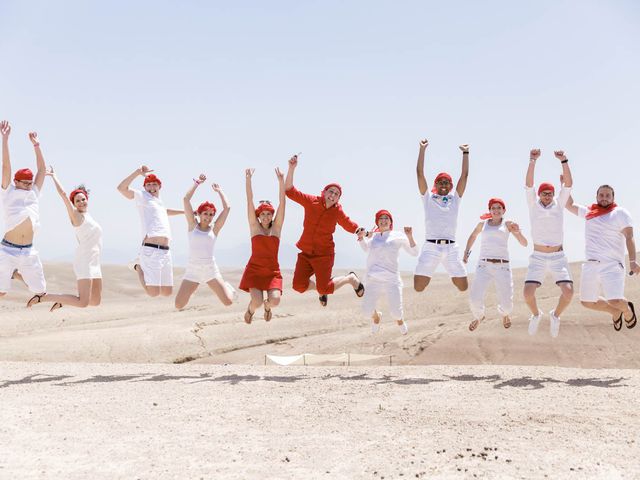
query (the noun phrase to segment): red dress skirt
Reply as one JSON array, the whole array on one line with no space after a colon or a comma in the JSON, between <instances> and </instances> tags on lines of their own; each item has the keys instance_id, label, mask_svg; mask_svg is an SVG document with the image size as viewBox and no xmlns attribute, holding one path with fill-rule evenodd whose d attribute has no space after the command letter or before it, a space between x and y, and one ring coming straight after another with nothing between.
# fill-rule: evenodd
<instances>
[{"instance_id":1,"label":"red dress skirt","mask_svg":"<svg viewBox=\"0 0 640 480\"><path fill-rule=\"evenodd\" d=\"M245 268L239 287L242 290L249 292L250 287L260 290L278 289L282 292L282 277L278 262L279 238L275 236L256 235L251 238L252 248L252 254Z\"/></svg>"}]
</instances>

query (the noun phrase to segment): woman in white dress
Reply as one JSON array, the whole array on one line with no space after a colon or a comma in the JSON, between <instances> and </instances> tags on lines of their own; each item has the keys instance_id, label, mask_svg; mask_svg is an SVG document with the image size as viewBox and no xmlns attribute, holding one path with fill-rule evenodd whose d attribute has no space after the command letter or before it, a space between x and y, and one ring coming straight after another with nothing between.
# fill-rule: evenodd
<instances>
[{"instance_id":1,"label":"woman in white dress","mask_svg":"<svg viewBox=\"0 0 640 480\"><path fill-rule=\"evenodd\" d=\"M367 261L367 270L365 282L366 288L364 295L362 308L365 314L372 317L372 332L377 333L380 328L382 313L377 310L377 303L381 298L386 297L391 317L396 320L402 334L407 334L408 328L403 316L403 301L402 290L403 286L398 267L398 259L401 248L413 256L418 256L418 250L412 234L412 227L404 227L404 234L393 230L393 218L390 212L386 210L379 210L375 216L376 229L372 232L358 232L358 243L364 251L368 252Z\"/></svg>"},{"instance_id":2,"label":"woman in white dress","mask_svg":"<svg viewBox=\"0 0 640 480\"><path fill-rule=\"evenodd\" d=\"M491 198L488 203L489 212L480 216L481 220L471 234L466 246L463 262L467 263L475 240L480 234L481 238L480 254L474 280L470 288L469 299L473 320L469 326L469 331L474 331L485 318L484 296L489 285L492 281L495 285L498 302L498 311L502 318L504 328L510 328L511 324L510 315L513 309L513 285L512 274L509 262L508 239L511 233L522 246L527 246L527 239L523 236L517 223L504 220L503 216L506 210L505 202L498 198Z\"/></svg>"},{"instance_id":3,"label":"woman in white dress","mask_svg":"<svg viewBox=\"0 0 640 480\"><path fill-rule=\"evenodd\" d=\"M175 307L180 310L188 304L189 300L200 284L206 283L225 306L232 305L235 294L235 290L229 283L224 281L215 260L214 253L214 247L219 233L227 219L230 209L226 196L218 184L212 184L213 191L219 194L222 205L222 211L214 222L214 218L217 210L214 204L207 201L200 204L198 208L194 211L191 203L191 199L199 185L206 181L206 176L202 173L183 198L185 216L188 224L189 254L188 262L183 279L175 299Z\"/></svg>"},{"instance_id":4,"label":"woman in white dress","mask_svg":"<svg viewBox=\"0 0 640 480\"><path fill-rule=\"evenodd\" d=\"M67 305L82 308L99 305L101 301L102 283L102 275L100 261L102 246L102 230L100 226L88 212L89 191L82 185L72 191L68 196L51 166L45 174L51 177L66 208L71 223L74 228L78 244L73 265L77 281L78 294L50 294L34 295L27 304L27 308L42 302L53 302L50 312Z\"/></svg>"}]
</instances>

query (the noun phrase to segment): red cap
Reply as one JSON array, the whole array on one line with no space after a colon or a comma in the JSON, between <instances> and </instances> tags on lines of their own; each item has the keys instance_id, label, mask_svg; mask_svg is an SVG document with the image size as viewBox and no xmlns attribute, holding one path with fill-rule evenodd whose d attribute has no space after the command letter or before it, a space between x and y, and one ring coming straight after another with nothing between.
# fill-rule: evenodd
<instances>
[{"instance_id":1,"label":"red cap","mask_svg":"<svg viewBox=\"0 0 640 480\"><path fill-rule=\"evenodd\" d=\"M256 217L259 217L262 212L268 211L272 213L272 214L276 213L274 208L271 204L266 202L261 202L255 211Z\"/></svg>"},{"instance_id":2,"label":"red cap","mask_svg":"<svg viewBox=\"0 0 640 480\"><path fill-rule=\"evenodd\" d=\"M540 183L538 190L538 194L539 196L542 191L551 191L554 195L555 193L555 189L553 185L553 184L544 182L546 183Z\"/></svg>"},{"instance_id":3,"label":"red cap","mask_svg":"<svg viewBox=\"0 0 640 480\"><path fill-rule=\"evenodd\" d=\"M445 179L449 181L450 182L453 188L453 183L452 178L449 174L445 172L440 172L435 178L433 186L431 192L433 193L437 193L437 184L441 179Z\"/></svg>"},{"instance_id":4,"label":"red cap","mask_svg":"<svg viewBox=\"0 0 640 480\"><path fill-rule=\"evenodd\" d=\"M213 215L215 215L216 211L217 211L215 206L212 202L205 201L199 205L196 211L199 214L203 213L206 210L213 210Z\"/></svg>"},{"instance_id":5,"label":"red cap","mask_svg":"<svg viewBox=\"0 0 640 480\"><path fill-rule=\"evenodd\" d=\"M33 172L28 168L23 168L25 169L20 169L15 172L14 179L16 181L26 180L31 181L33 180Z\"/></svg>"},{"instance_id":6,"label":"red cap","mask_svg":"<svg viewBox=\"0 0 640 480\"><path fill-rule=\"evenodd\" d=\"M329 188L334 187L338 189L341 197L342 193L342 189L340 185L336 183L330 183L325 186L323 190L323 193L329 189Z\"/></svg>"},{"instance_id":7,"label":"red cap","mask_svg":"<svg viewBox=\"0 0 640 480\"><path fill-rule=\"evenodd\" d=\"M377 227L378 225L379 219L382 215L386 215L389 217L391 224L391 230L393 227L393 218L391 214L388 210L379 210L375 215L375 223Z\"/></svg>"},{"instance_id":8,"label":"red cap","mask_svg":"<svg viewBox=\"0 0 640 480\"><path fill-rule=\"evenodd\" d=\"M162 183L158 177L154 174L149 174L147 175L146 175L144 180L143 185L147 185L149 183L158 183L161 187Z\"/></svg>"},{"instance_id":9,"label":"red cap","mask_svg":"<svg viewBox=\"0 0 640 480\"><path fill-rule=\"evenodd\" d=\"M69 198L72 204L74 203L74 199L76 195L80 193L84 194L87 200L89 199L89 197L88 193L85 189L81 188L79 188L74 190L70 193Z\"/></svg>"}]
</instances>

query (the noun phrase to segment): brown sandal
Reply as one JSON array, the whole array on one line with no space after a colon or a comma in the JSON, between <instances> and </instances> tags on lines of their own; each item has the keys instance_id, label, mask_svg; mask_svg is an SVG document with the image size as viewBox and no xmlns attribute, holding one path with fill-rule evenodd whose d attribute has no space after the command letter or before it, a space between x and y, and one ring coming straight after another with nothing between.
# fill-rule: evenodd
<instances>
[{"instance_id":1,"label":"brown sandal","mask_svg":"<svg viewBox=\"0 0 640 480\"><path fill-rule=\"evenodd\" d=\"M269 304L268 303L265 299L264 304L264 320L268 322L269 321L272 319L272 312L271 308L267 306Z\"/></svg>"},{"instance_id":2,"label":"brown sandal","mask_svg":"<svg viewBox=\"0 0 640 480\"><path fill-rule=\"evenodd\" d=\"M252 318L255 312L251 312L250 310L250 306L248 306L247 310L244 315L244 319L245 323L250 324L251 324L252 320Z\"/></svg>"},{"instance_id":3,"label":"brown sandal","mask_svg":"<svg viewBox=\"0 0 640 480\"><path fill-rule=\"evenodd\" d=\"M472 331L476 330L481 322L484 320L484 317L480 318L482 319L474 319L469 325L469 330Z\"/></svg>"},{"instance_id":4,"label":"brown sandal","mask_svg":"<svg viewBox=\"0 0 640 480\"><path fill-rule=\"evenodd\" d=\"M511 327L511 320L509 316L507 315L503 317L503 326L506 330L507 329Z\"/></svg>"},{"instance_id":5,"label":"brown sandal","mask_svg":"<svg viewBox=\"0 0 640 480\"><path fill-rule=\"evenodd\" d=\"M42 299L46 294L47 293L42 293L44 294L37 294L35 295L27 302L26 307L29 308L36 304L41 303Z\"/></svg>"},{"instance_id":6,"label":"brown sandal","mask_svg":"<svg viewBox=\"0 0 640 480\"><path fill-rule=\"evenodd\" d=\"M59 302L55 302L50 309L50 312L54 312L54 311L63 307L63 305Z\"/></svg>"}]
</instances>

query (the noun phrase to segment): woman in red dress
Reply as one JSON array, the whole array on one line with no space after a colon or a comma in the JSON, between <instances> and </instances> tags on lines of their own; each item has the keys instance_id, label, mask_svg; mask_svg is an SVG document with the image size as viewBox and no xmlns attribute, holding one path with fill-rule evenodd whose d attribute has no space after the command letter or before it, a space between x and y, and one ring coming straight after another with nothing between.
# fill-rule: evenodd
<instances>
[{"instance_id":1,"label":"woman in red dress","mask_svg":"<svg viewBox=\"0 0 640 480\"><path fill-rule=\"evenodd\" d=\"M250 230L252 249L252 253L241 280L239 288L250 293L251 299L244 317L245 323L250 324L256 309L263 305L265 321L270 321L272 317L272 308L279 304L282 291L282 278L278 261L278 254L281 232L285 214L285 202L284 175L277 167L275 171L279 185L279 202L277 213L269 201L260 201L257 209L254 203L251 179L255 169L246 169L246 176L247 213ZM266 290L267 298L263 298Z\"/></svg>"}]
</instances>

